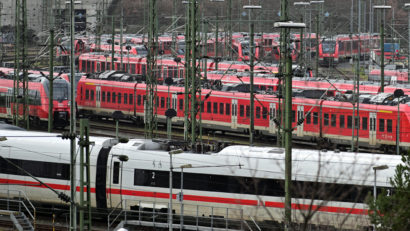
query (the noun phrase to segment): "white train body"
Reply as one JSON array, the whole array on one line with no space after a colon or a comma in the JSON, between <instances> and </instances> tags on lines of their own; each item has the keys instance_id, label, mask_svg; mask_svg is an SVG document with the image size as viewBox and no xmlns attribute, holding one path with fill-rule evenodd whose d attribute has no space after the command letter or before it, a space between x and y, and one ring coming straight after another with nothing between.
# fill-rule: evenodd
<instances>
[{"instance_id":1,"label":"white train body","mask_svg":"<svg viewBox=\"0 0 410 231\"><path fill-rule=\"evenodd\" d=\"M175 204L179 204L176 199L176 195L180 190L180 166L190 164L193 168L185 168L183 174L185 214L189 216L189 206L200 205L243 210L245 218L282 221L284 210L284 149L264 147L230 146L215 154L203 154L183 153L173 156L173 196ZM388 169L377 172L377 187L390 187L389 179L393 177L396 166L402 162L400 156L372 154L322 152L311 150L292 149L292 178L294 187L292 197L293 217L296 222L302 222L304 213L318 210L311 222L329 225L355 227L369 225L367 207L364 203L364 197L373 190L374 180L374 166L387 165ZM169 198L169 182L170 156L164 145L150 141L135 138L124 144L109 138L92 137L91 141L95 142L91 149L91 179L92 207L109 208L117 206L121 199L130 199L134 201L145 201L147 206L154 203L167 205ZM7 137L6 141L0 141L0 155L13 161L58 191L70 194L69 166L70 160L70 146L68 140L63 140L55 134L19 131L0 130L0 137ZM6 190L23 190L31 200L49 203L62 203L53 192L0 159L0 194L4 194ZM226 209L213 209L213 215L225 216ZM77 193L79 182L79 152L77 152ZM126 155L130 159L126 162L120 162L118 155ZM179 206L174 206L175 212L179 214ZM127 203L127 208L138 204Z\"/></svg>"}]
</instances>

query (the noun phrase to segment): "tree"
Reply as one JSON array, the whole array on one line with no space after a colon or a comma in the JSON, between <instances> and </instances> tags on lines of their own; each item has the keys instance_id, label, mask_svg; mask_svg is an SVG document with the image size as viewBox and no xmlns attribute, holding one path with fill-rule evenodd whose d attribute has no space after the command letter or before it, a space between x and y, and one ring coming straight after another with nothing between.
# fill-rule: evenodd
<instances>
[{"instance_id":1,"label":"tree","mask_svg":"<svg viewBox=\"0 0 410 231\"><path fill-rule=\"evenodd\" d=\"M407 155L403 155L402 160L404 164L401 164L396 167L394 178L390 180L392 187L391 191L383 190L381 194L377 196L375 203L373 197L369 196L367 202L370 208L369 210L369 214L371 221L377 228L377 230L410 230L410 158L410 151Z\"/></svg>"}]
</instances>

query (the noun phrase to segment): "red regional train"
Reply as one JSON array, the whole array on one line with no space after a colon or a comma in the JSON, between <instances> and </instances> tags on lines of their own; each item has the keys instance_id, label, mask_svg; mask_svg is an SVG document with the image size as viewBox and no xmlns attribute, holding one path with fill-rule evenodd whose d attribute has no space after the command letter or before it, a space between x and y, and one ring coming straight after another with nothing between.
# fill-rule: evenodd
<instances>
[{"instance_id":1,"label":"red regional train","mask_svg":"<svg viewBox=\"0 0 410 231\"><path fill-rule=\"evenodd\" d=\"M329 79L306 77L292 77L292 89L311 90L320 90L328 91L330 95L334 96L337 92L344 93L348 93L354 90L355 81L351 80ZM214 71L209 71L207 74L207 79L213 84L219 81L222 84L238 84L249 85L250 81L250 76L249 72ZM254 85L256 91L267 92L274 92L279 91L280 83L279 79L275 75L264 73L256 73L254 76ZM359 90L360 94L375 94L380 93L380 83L369 77L370 82L360 81ZM395 90L402 89L404 93L410 95L410 86L403 84L398 84L395 82L390 82L386 81L384 88L384 92L389 93L394 93ZM371 71L371 76L375 74L375 78L380 79L380 72ZM407 72L405 72L406 77L407 79ZM388 75L385 79L389 79Z\"/></svg>"},{"instance_id":2,"label":"red regional train","mask_svg":"<svg viewBox=\"0 0 410 231\"><path fill-rule=\"evenodd\" d=\"M387 65L385 66L384 75L384 80L386 84L394 84L392 85L399 83L408 83L408 70L406 69L396 69L394 68L390 69L389 66L395 66L393 65ZM376 81L380 82L381 78L381 69L374 69L370 71L369 77L369 81Z\"/></svg>"},{"instance_id":3,"label":"red regional train","mask_svg":"<svg viewBox=\"0 0 410 231\"><path fill-rule=\"evenodd\" d=\"M380 41L379 35L375 34L361 34L359 35L339 35L333 38L325 38L320 41L319 46L319 62L322 66L326 66L330 65L334 66L343 60L353 58L359 54L359 45L361 57L369 57L372 50L379 47Z\"/></svg>"},{"instance_id":4,"label":"red regional train","mask_svg":"<svg viewBox=\"0 0 410 231\"><path fill-rule=\"evenodd\" d=\"M101 53L88 53L80 55L79 59L79 71L86 73L93 73L102 72L107 70L111 70L111 56L107 54L105 55ZM175 59L171 57L162 57L157 59L157 63L158 69L162 71L160 75L164 78L168 77L179 78L184 78L185 67L184 66L184 60L179 59ZM147 57L141 56L123 55L123 65L122 69L132 74L139 74L146 75L147 71ZM218 63L218 70L235 70L239 72L249 70L249 65L244 64L243 62L231 61L222 61ZM254 70L259 72L278 73L278 66L265 63L258 63L254 68ZM120 57L115 55L114 70L121 70ZM212 60L207 60L207 69L212 70L216 69L216 62Z\"/></svg>"},{"instance_id":5,"label":"red regional train","mask_svg":"<svg viewBox=\"0 0 410 231\"><path fill-rule=\"evenodd\" d=\"M354 130L354 136L359 136L359 144L364 147L394 150L398 142L401 148L406 149L410 148L410 127L409 114L410 108L408 104L393 105L397 104L391 93L383 93L375 96L362 96L360 106L360 116L353 120L352 111L352 103L345 95L328 97L312 98L303 98L296 93L293 102L292 123L294 139L321 143L331 147L336 146L341 148L352 145L352 130ZM116 112L123 115L123 119L131 119L137 121L142 121L145 115L145 108L146 84L135 82L132 77L124 73L107 72L88 78L84 77L78 82L77 97L79 114L100 117L111 117ZM200 108L202 119L203 129L210 130L244 132L248 131L250 120L250 97L249 93L231 92L226 92L203 89L201 96L202 103ZM279 107L281 103L278 97L271 95L256 95L255 106L255 135L276 136L280 122ZM167 101L171 100L172 107L177 113L172 120L174 124L180 125L184 124L184 95L179 93L184 92L184 87L171 86L169 90L172 98L168 99L168 87L158 85L155 103L156 112L160 121L164 122ZM400 115L400 123L396 122ZM327 96L324 90L322 96ZM407 101L407 97L400 100ZM399 137L395 136L399 131Z\"/></svg>"},{"instance_id":6,"label":"red regional train","mask_svg":"<svg viewBox=\"0 0 410 231\"><path fill-rule=\"evenodd\" d=\"M28 74L29 83L28 86L29 105L28 114L32 124L38 125L42 122L48 121L49 109L49 82L47 78L39 74ZM71 98L70 89L70 84L65 80L61 78L56 78L53 83L53 118L54 126L61 128L67 126L69 122L70 102ZM4 68L0 68L0 117L7 120L12 119L14 107L13 98L13 84L14 74L10 71L13 69ZM18 106L18 110L20 117L23 113L23 108L20 103ZM23 95L23 90L20 88L19 96Z\"/></svg>"}]
</instances>

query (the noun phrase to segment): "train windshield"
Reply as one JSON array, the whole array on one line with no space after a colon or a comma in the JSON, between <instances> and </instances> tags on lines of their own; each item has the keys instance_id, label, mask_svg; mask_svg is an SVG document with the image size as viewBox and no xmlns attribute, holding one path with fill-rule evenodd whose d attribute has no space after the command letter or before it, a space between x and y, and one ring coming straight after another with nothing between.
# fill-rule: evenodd
<instances>
[{"instance_id":1,"label":"train windshield","mask_svg":"<svg viewBox=\"0 0 410 231\"><path fill-rule=\"evenodd\" d=\"M178 49L177 53L180 55L184 55L185 53L185 41L179 41L178 44Z\"/></svg>"},{"instance_id":2,"label":"train windshield","mask_svg":"<svg viewBox=\"0 0 410 231\"><path fill-rule=\"evenodd\" d=\"M135 49L137 50L137 54L140 55L147 55L148 53L147 48L144 46L139 46Z\"/></svg>"},{"instance_id":3,"label":"train windshield","mask_svg":"<svg viewBox=\"0 0 410 231\"><path fill-rule=\"evenodd\" d=\"M70 89L70 85L67 81L63 80L57 80L59 79L53 81L53 99L56 100L60 101L69 100L71 99ZM51 95L49 94L50 90L49 89L49 84L47 80L47 83L44 84L46 92L47 92L47 96Z\"/></svg>"},{"instance_id":4,"label":"train windshield","mask_svg":"<svg viewBox=\"0 0 410 231\"><path fill-rule=\"evenodd\" d=\"M70 85L66 82L57 82L53 83L53 85L54 89L53 90L53 99L60 101L66 100L70 100Z\"/></svg>"},{"instance_id":5,"label":"train windshield","mask_svg":"<svg viewBox=\"0 0 410 231\"><path fill-rule=\"evenodd\" d=\"M336 42L334 41L323 41L322 44L322 49L323 53L334 53L335 51Z\"/></svg>"},{"instance_id":6,"label":"train windshield","mask_svg":"<svg viewBox=\"0 0 410 231\"><path fill-rule=\"evenodd\" d=\"M245 56L249 56L250 54L250 43L247 41L243 41L245 42L241 42L242 51L242 55Z\"/></svg>"}]
</instances>

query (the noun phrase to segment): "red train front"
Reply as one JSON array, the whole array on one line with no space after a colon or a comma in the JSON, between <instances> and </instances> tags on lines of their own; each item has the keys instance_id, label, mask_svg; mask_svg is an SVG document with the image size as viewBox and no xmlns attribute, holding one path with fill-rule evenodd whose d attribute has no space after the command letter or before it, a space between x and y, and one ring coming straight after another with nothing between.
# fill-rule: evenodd
<instances>
[{"instance_id":1,"label":"red train front","mask_svg":"<svg viewBox=\"0 0 410 231\"><path fill-rule=\"evenodd\" d=\"M49 97L50 93L49 84L49 80L45 77L39 74L29 74L28 94L29 112L30 124L38 125L42 122L48 122L49 106ZM62 78L56 78L53 83L53 121L54 127L62 128L68 125L69 121L70 101L71 97L70 92L70 84ZM15 106L13 102L13 84L14 74L11 72L7 73L1 72L0 77L0 117L8 120L13 118L15 108L18 108L18 112L20 116L23 115L23 104L20 103ZM21 85L19 92L17 99L21 99L23 92Z\"/></svg>"}]
</instances>

